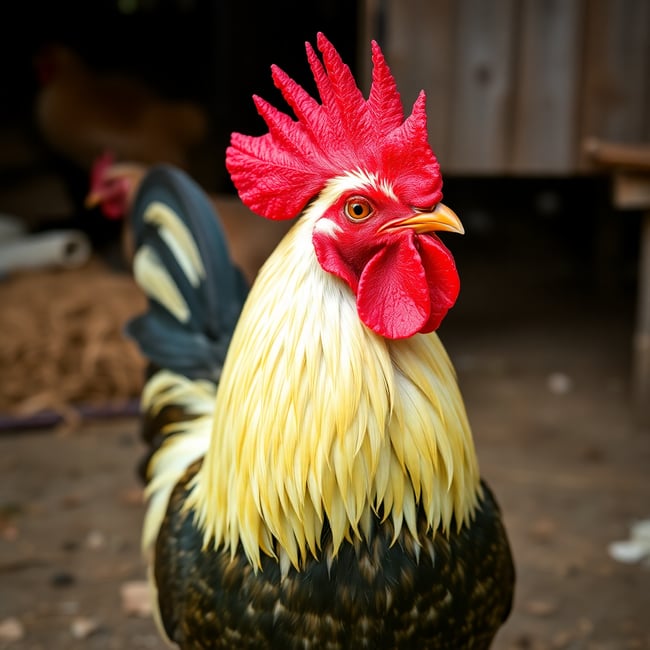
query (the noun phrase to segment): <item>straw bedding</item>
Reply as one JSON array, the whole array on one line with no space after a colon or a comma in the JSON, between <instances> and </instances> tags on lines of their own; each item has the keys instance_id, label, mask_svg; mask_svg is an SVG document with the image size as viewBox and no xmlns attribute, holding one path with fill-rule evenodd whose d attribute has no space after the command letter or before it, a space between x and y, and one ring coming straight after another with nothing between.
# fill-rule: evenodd
<instances>
[{"instance_id":1,"label":"straw bedding","mask_svg":"<svg viewBox=\"0 0 650 650\"><path fill-rule=\"evenodd\" d=\"M0 279L0 365L2 377L0 381L0 412L5 420L18 422L44 412L53 413L69 425L80 419L80 405L100 408L108 404L118 405L137 399L142 386L145 363L134 343L124 335L123 328L128 319L145 309L146 301L130 276L107 268L103 262L94 259L82 268L71 270L55 270L24 272Z\"/></svg>"}]
</instances>

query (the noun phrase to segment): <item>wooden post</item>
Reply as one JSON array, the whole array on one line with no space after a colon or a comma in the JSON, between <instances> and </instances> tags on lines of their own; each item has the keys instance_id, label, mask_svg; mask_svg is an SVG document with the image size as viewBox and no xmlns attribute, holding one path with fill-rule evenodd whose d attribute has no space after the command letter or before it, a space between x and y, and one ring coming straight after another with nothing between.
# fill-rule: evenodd
<instances>
[{"instance_id":1,"label":"wooden post","mask_svg":"<svg viewBox=\"0 0 650 650\"><path fill-rule=\"evenodd\" d=\"M650 208L644 212L641 228L638 295L637 302L637 318L634 339L634 375L633 380L634 399L640 424L645 427L650 427ZM647 186L650 194L650 175L648 175Z\"/></svg>"},{"instance_id":2,"label":"wooden post","mask_svg":"<svg viewBox=\"0 0 650 650\"><path fill-rule=\"evenodd\" d=\"M604 142L594 139L590 139L585 142L585 153L596 163L608 169L613 174L613 205L620 210L643 210L640 234L637 300L635 330L633 340L632 398L639 426L650 429L650 145L632 145Z\"/></svg>"}]
</instances>

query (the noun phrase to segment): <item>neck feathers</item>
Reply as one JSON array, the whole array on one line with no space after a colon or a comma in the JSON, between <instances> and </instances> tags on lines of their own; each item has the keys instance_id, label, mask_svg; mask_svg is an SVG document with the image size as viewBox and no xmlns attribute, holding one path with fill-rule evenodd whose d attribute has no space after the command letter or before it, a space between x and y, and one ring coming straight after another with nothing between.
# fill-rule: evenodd
<instances>
[{"instance_id":1,"label":"neck feathers","mask_svg":"<svg viewBox=\"0 0 650 650\"><path fill-rule=\"evenodd\" d=\"M318 556L324 518L330 522L334 552L344 540L369 535L373 513L380 509L393 520L396 536L405 524L417 539L416 511L420 503L432 531L462 524L471 517L478 498L478 472L472 439L452 365L435 333L389 342L366 328L357 316L353 295L343 282L323 271L314 255L304 255L311 247L312 220L308 214L298 222L262 268L245 305L232 340L217 393L212 442L194 486L190 505L196 507L206 540L234 552L240 542L253 566L260 566L260 552L275 556L278 542L296 568L310 554Z\"/></svg>"}]
</instances>

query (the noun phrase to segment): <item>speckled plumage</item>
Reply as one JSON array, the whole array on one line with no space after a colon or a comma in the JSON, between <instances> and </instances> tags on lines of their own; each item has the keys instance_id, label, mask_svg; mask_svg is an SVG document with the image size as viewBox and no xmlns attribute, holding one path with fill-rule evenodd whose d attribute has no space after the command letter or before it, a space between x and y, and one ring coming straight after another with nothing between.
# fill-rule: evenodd
<instances>
[{"instance_id":1,"label":"speckled plumage","mask_svg":"<svg viewBox=\"0 0 650 650\"><path fill-rule=\"evenodd\" d=\"M296 650L305 648L339 650L356 648L389 649L481 650L489 648L493 637L510 612L514 569L499 511L491 491L483 484L484 497L471 525L446 536L426 534L421 516L419 526L425 543L416 558L414 550L417 546L409 532L403 529L394 545L392 522L375 520L370 540L344 544L329 568L327 560L309 560L302 572L292 568L282 577L279 562L264 556L261 571L255 572L240 549L232 557L228 551L204 549L192 512L185 509L188 483L198 468L199 463L192 466L175 489L156 544L155 576L158 587L161 614L167 634L184 649L271 649ZM325 559L332 548L327 528L321 540Z\"/></svg>"}]
</instances>

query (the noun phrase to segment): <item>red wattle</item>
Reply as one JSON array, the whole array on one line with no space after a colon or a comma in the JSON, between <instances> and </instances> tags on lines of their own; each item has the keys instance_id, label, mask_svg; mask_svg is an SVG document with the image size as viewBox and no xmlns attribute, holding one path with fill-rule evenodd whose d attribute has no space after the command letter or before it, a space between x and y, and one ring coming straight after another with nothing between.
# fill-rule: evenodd
<instances>
[{"instance_id":1,"label":"red wattle","mask_svg":"<svg viewBox=\"0 0 650 650\"><path fill-rule=\"evenodd\" d=\"M375 332L390 339L396 339L408 337L420 331L427 324L431 310L430 293L424 268L412 232L405 232L403 236L396 238L394 242L384 246L371 258L362 271L357 292L357 310L362 321Z\"/></svg>"},{"instance_id":2,"label":"red wattle","mask_svg":"<svg viewBox=\"0 0 650 650\"><path fill-rule=\"evenodd\" d=\"M460 289L460 281L453 256L437 236L417 236L418 244L425 274L428 279L428 284L431 306L428 320L420 331L426 333L437 329L449 310L456 302Z\"/></svg>"},{"instance_id":3,"label":"red wattle","mask_svg":"<svg viewBox=\"0 0 650 650\"><path fill-rule=\"evenodd\" d=\"M332 238L315 235L313 241L317 258L324 270L337 276L347 283L355 294L358 314L364 324L381 336L392 339L407 338L419 332L425 333L437 329L448 311L453 305L459 293L459 280L452 254L435 235L417 235L411 230L394 235L393 241L387 241L371 255L369 259L355 268L341 252L338 242Z\"/></svg>"}]
</instances>

